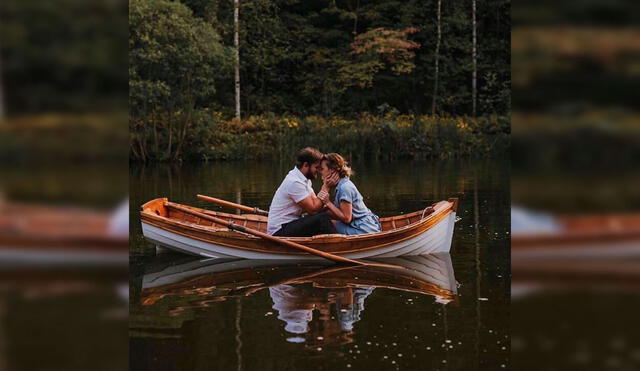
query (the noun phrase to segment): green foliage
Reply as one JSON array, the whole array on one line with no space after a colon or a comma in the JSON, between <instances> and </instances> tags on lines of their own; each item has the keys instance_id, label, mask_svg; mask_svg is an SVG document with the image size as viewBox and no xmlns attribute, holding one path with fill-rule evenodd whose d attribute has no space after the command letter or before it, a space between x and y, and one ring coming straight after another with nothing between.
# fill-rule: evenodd
<instances>
[{"instance_id":1,"label":"green foliage","mask_svg":"<svg viewBox=\"0 0 640 371\"><path fill-rule=\"evenodd\" d=\"M112 161L121 165L127 160L127 153L121 149L127 147L128 135L126 127L126 113L107 114L101 113L92 115L48 114L17 116L0 123L0 161L8 163L18 161L41 162L60 162L73 163L83 161Z\"/></svg>"},{"instance_id":2,"label":"green foliage","mask_svg":"<svg viewBox=\"0 0 640 371\"><path fill-rule=\"evenodd\" d=\"M385 68L397 75L412 72L415 67L413 59L416 54L412 51L421 45L408 39L409 35L418 32L416 28L409 27L403 30L390 30L382 28L376 28L356 36L354 41L351 45L351 54L356 58L340 68L340 76L345 85L345 89L350 86L357 86L361 88L372 88L374 78Z\"/></svg>"},{"instance_id":3,"label":"green foliage","mask_svg":"<svg viewBox=\"0 0 640 371\"><path fill-rule=\"evenodd\" d=\"M129 51L130 67L130 111L137 117L148 115L159 109L165 108L182 109L191 109L197 104L211 99L215 89L215 79L225 67L225 50L212 26L200 19L193 17L190 9L180 3L166 0L131 0L130 5L129 21L130 25Z\"/></svg>"},{"instance_id":4,"label":"green foliage","mask_svg":"<svg viewBox=\"0 0 640 371\"><path fill-rule=\"evenodd\" d=\"M240 0L240 56L242 108L245 115L273 112L280 114L353 116L360 112L373 112L377 106L386 103L404 113L430 113L433 93L436 34L435 1L385 1L257 0ZM505 114L509 111L510 77L510 1L488 0L478 4L478 64L479 114ZM442 42L440 50L440 83L437 112L461 115L471 113L471 5L467 2L442 2ZM233 45L233 1L183 0L199 17L213 23L225 45ZM234 107L234 83L230 75L218 85L216 101L222 107ZM393 46L391 53L379 53L389 45ZM354 53L354 44L362 53Z\"/></svg>"},{"instance_id":5,"label":"green foliage","mask_svg":"<svg viewBox=\"0 0 640 371\"><path fill-rule=\"evenodd\" d=\"M387 159L410 158L449 158L473 156L487 156L504 153L509 147L510 126L508 117L494 116L483 118L422 116L389 114L382 116L364 114L354 119L338 118L327 119L319 116L298 117L294 116L279 116L271 113L249 117L242 121L232 120L223 120L220 112L206 113L199 117L196 134L189 140L189 151L184 154L184 160L242 159L280 158L293 155L298 149L312 144L325 152L339 152L351 158L376 158Z\"/></svg>"},{"instance_id":6,"label":"green foliage","mask_svg":"<svg viewBox=\"0 0 640 371\"><path fill-rule=\"evenodd\" d=\"M97 113L126 110L127 78L127 47L125 41L127 37L127 1L97 0L93 1L71 0L42 1L38 0L2 0L0 4L0 53L1 79L4 103L10 116L51 112Z\"/></svg>"},{"instance_id":7,"label":"green foliage","mask_svg":"<svg viewBox=\"0 0 640 371\"><path fill-rule=\"evenodd\" d=\"M198 108L208 106L214 97L216 78L220 77L228 69L229 52L221 45L219 37L211 25L199 18L193 17L191 10L183 4L166 0L131 0L129 17L130 27L129 51L130 65L130 128L132 135L132 151L145 160L148 156L162 160L179 158L187 139L194 131L191 126L198 120ZM147 148L152 139L153 151Z\"/></svg>"},{"instance_id":8,"label":"green foliage","mask_svg":"<svg viewBox=\"0 0 640 371\"><path fill-rule=\"evenodd\" d=\"M197 160L244 158L263 158L288 155L302 146L311 144L354 156L393 157L453 157L493 153L508 146L508 123L503 115L509 110L509 2L492 0L482 3L479 12L479 105L484 117L474 120L466 118L471 106L471 9L469 3L444 3L437 111L441 116L420 116L431 111L434 73L435 19L434 4L415 0L404 2L399 1L241 0L239 32L242 122L225 119L231 116L234 105L234 83L228 55L233 43L233 2L196 0L130 0L130 58L131 158L143 161Z\"/></svg>"}]
</instances>

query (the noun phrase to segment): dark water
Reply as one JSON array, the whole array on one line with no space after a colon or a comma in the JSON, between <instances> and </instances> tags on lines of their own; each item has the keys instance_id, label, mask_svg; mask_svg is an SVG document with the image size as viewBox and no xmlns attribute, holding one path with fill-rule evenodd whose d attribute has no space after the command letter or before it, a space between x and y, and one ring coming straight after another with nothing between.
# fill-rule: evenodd
<instances>
[{"instance_id":1,"label":"dark water","mask_svg":"<svg viewBox=\"0 0 640 371\"><path fill-rule=\"evenodd\" d=\"M640 336L636 325L638 321L638 308L640 304L640 287L637 275L633 273L633 267L640 267L640 261L634 256L611 257L603 254L602 258L576 260L575 257L556 258L557 267L569 268L566 272L541 269L534 275L536 260L530 261L525 272L521 271L524 263L514 264L512 278L511 327L512 341L512 364L514 369L526 371L553 370L640 370ZM548 169L528 168L514 169L512 176L512 203L517 205L552 214L602 214L637 213L640 208L640 191L637 167L618 163L606 168L592 167L585 169L568 166L559 166ZM600 248L605 252L609 246L604 245ZM572 271L581 273L572 277ZM599 270L592 267L606 267ZM583 266L582 273L577 268Z\"/></svg>"},{"instance_id":2,"label":"dark water","mask_svg":"<svg viewBox=\"0 0 640 371\"><path fill-rule=\"evenodd\" d=\"M39 258L35 264L2 260L0 264L0 370L121 370L127 367L127 264L82 266L71 264L46 264L47 259ZM70 206L98 211L109 212L127 197L127 172L125 167L110 163L70 164L0 164L0 211L2 202L37 205L44 207ZM48 246L32 246L47 252ZM0 250L16 247L4 246L0 240Z\"/></svg>"},{"instance_id":3,"label":"dark water","mask_svg":"<svg viewBox=\"0 0 640 371\"><path fill-rule=\"evenodd\" d=\"M364 196L366 204L381 217L418 210L436 201L458 196L461 200L450 257L457 286L457 296L444 300L435 287L425 291L408 290L399 276L381 276L379 272L357 272L337 278L340 272L322 276L325 268L300 265L251 268L240 274L238 266L230 276L194 270L211 263L179 255L156 255L154 246L143 239L137 213L139 206L152 198L167 197L173 201L215 209L194 197L200 193L267 209L273 193L292 165L285 163L214 163L197 165L138 167L131 168L130 358L132 370L270 370L373 369L494 370L509 367L510 342L509 329L510 266L509 261L509 164L484 162L464 163L428 162L354 163L356 176L352 178ZM158 267L182 272L189 281L171 295L149 296L149 289L142 290L144 276L158 271ZM376 283L357 284L370 274L377 279ZM280 299L288 296L290 305L288 312ZM332 278L319 284L321 277Z\"/></svg>"}]
</instances>

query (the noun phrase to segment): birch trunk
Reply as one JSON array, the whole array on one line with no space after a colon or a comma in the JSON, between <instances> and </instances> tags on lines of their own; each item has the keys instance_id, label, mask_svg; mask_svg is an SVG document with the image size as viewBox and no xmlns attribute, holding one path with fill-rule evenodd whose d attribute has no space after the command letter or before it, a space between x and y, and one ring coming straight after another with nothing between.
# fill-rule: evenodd
<instances>
[{"instance_id":1,"label":"birch trunk","mask_svg":"<svg viewBox=\"0 0 640 371\"><path fill-rule=\"evenodd\" d=\"M432 115L435 115L436 109L436 105L438 93L439 75L439 59L440 55L441 33L441 0L437 0L437 39L435 53L435 67L434 86L432 104Z\"/></svg>"},{"instance_id":2,"label":"birch trunk","mask_svg":"<svg viewBox=\"0 0 640 371\"><path fill-rule=\"evenodd\" d=\"M477 34L476 11L476 0L472 0L472 46L472 57L473 61L472 78L472 114L475 118L477 111Z\"/></svg>"},{"instance_id":3,"label":"birch trunk","mask_svg":"<svg viewBox=\"0 0 640 371\"><path fill-rule=\"evenodd\" d=\"M241 119L240 102L240 68L239 45L239 0L234 0L234 36L235 58L235 103L236 117L239 121Z\"/></svg>"}]
</instances>

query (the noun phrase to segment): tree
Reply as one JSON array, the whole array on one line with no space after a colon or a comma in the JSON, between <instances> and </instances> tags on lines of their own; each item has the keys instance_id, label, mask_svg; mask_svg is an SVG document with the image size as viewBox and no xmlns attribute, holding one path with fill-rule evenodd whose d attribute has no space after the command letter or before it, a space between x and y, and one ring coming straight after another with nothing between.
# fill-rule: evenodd
<instances>
[{"instance_id":1,"label":"tree","mask_svg":"<svg viewBox=\"0 0 640 371\"><path fill-rule=\"evenodd\" d=\"M132 151L144 160L151 153L164 159L175 159L180 157L196 109L207 105L215 92L215 78L221 71L225 71L228 65L228 53L222 45L219 37L210 24L192 16L191 10L181 3L164 0L131 0L129 17L130 27L129 51L130 61L130 118L132 137ZM148 141L152 141L150 150Z\"/></svg>"},{"instance_id":2,"label":"tree","mask_svg":"<svg viewBox=\"0 0 640 371\"><path fill-rule=\"evenodd\" d=\"M234 0L234 54L235 86L235 107L236 117L239 121L241 119L240 102L240 60L239 53L240 49L239 42L239 11L240 7L239 0Z\"/></svg>"},{"instance_id":3,"label":"tree","mask_svg":"<svg viewBox=\"0 0 640 371\"><path fill-rule=\"evenodd\" d=\"M476 0L472 0L472 50L472 111L472 115L476 117L477 109L477 34L476 11Z\"/></svg>"},{"instance_id":4,"label":"tree","mask_svg":"<svg viewBox=\"0 0 640 371\"><path fill-rule=\"evenodd\" d=\"M397 75L413 72L415 65L413 59L415 55L414 49L420 48L420 44L408 39L409 35L418 32L416 28L410 27L402 30L391 30L383 28L376 28L356 36L351 46L351 55L355 57L340 69L341 77L345 83L345 87L354 86L362 88L372 88L375 76L383 70L387 70Z\"/></svg>"},{"instance_id":5,"label":"tree","mask_svg":"<svg viewBox=\"0 0 640 371\"><path fill-rule=\"evenodd\" d=\"M440 54L441 34L441 0L437 0L437 39L436 43L435 56L434 58L435 62L434 85L432 101L432 107L431 111L432 115L435 115L436 109L436 105L438 94L439 65Z\"/></svg>"}]
</instances>

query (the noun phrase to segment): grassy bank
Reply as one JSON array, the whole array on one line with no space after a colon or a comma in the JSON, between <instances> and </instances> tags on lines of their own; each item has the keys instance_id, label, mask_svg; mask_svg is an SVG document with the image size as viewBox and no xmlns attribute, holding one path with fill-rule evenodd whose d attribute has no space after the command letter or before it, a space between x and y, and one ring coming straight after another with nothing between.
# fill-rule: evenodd
<instances>
[{"instance_id":1,"label":"grassy bank","mask_svg":"<svg viewBox=\"0 0 640 371\"><path fill-rule=\"evenodd\" d=\"M377 116L365 114L353 119L339 118L280 116L269 114L249 117L241 121L224 119L219 113L203 112L193 118L186 128L175 124L171 127L160 122L150 123L132 123L130 159L137 161L262 159L291 156L301 147L314 146L325 152L339 152L351 158L371 158L388 159L411 158L450 158L474 156L508 155L510 128L509 118L505 116L494 116L478 118L401 115L391 115ZM167 141L169 129L174 131L171 146ZM178 146L183 149L175 156L175 150L167 150ZM181 129L185 134L181 139Z\"/></svg>"},{"instance_id":2,"label":"grassy bank","mask_svg":"<svg viewBox=\"0 0 640 371\"><path fill-rule=\"evenodd\" d=\"M40 161L38 162L77 160L82 161L88 160L126 161L127 147L126 111L120 113L94 114L81 114L51 113L10 117L0 122L0 159L4 161Z\"/></svg>"},{"instance_id":3,"label":"grassy bank","mask_svg":"<svg viewBox=\"0 0 640 371\"><path fill-rule=\"evenodd\" d=\"M634 166L640 156L640 115L632 111L597 109L593 108L579 113L554 114L546 113L529 113L513 112L512 158L514 167L525 169L538 169L563 167L567 169L626 168Z\"/></svg>"}]
</instances>

